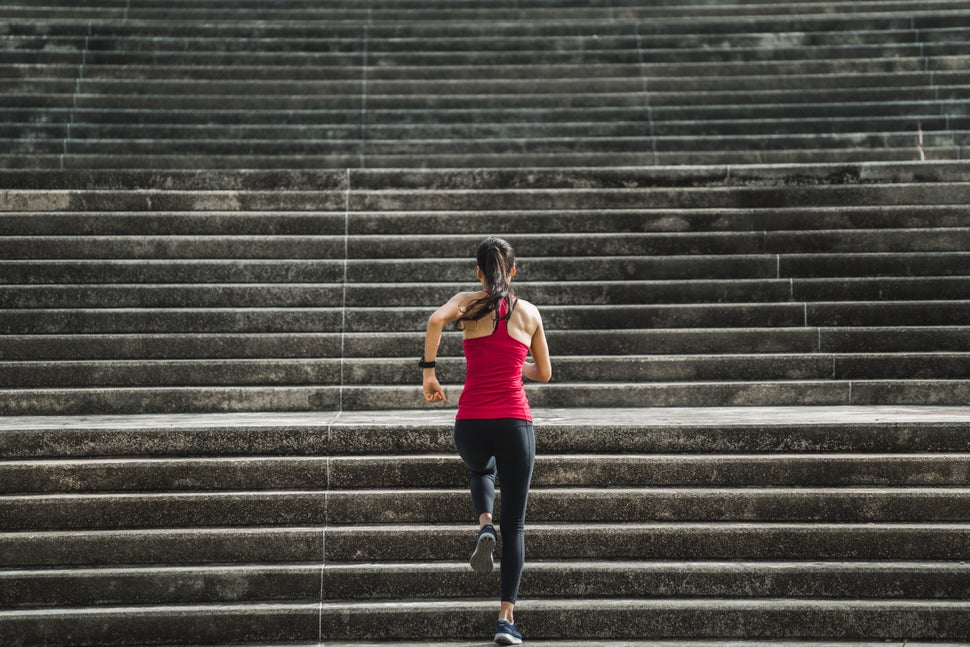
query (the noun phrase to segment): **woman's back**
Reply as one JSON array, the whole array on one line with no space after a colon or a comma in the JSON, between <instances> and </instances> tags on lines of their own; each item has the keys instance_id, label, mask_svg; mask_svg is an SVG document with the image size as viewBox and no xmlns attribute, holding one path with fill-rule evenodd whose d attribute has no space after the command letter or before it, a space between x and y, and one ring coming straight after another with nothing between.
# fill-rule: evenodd
<instances>
[{"instance_id":1,"label":"woman's back","mask_svg":"<svg viewBox=\"0 0 970 647\"><path fill-rule=\"evenodd\" d=\"M506 317L510 303L503 299L499 304L497 323L494 316L477 320L484 323L469 334L467 328L463 345L466 361L466 376L464 388L460 398L456 419L485 419L512 418L532 421L531 415L522 380L522 367L529 352L529 344L511 335L512 321L516 316L520 303L512 302L512 314ZM521 321L515 322L521 327ZM484 331L476 330L483 327Z\"/></svg>"}]
</instances>

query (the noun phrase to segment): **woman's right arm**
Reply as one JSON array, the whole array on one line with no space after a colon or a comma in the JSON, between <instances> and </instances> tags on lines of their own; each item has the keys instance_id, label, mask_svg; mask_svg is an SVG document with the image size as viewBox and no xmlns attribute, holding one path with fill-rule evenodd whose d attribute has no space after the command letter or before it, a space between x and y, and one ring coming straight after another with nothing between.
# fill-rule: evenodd
<instances>
[{"instance_id":1,"label":"woman's right arm","mask_svg":"<svg viewBox=\"0 0 970 647\"><path fill-rule=\"evenodd\" d=\"M444 326L458 319L461 312L460 307L464 300L464 294L458 294L437 310L429 317L427 325L423 359L428 362L434 362L436 358ZM444 392L436 377L434 368L425 368L423 372L423 388L426 401L431 402L438 402L445 401L446 397Z\"/></svg>"}]
</instances>

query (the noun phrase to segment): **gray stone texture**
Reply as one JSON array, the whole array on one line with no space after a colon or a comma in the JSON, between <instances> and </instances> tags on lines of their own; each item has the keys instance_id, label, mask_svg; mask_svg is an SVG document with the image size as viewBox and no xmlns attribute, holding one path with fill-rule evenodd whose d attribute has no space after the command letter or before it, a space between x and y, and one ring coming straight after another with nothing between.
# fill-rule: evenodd
<instances>
[{"instance_id":1,"label":"gray stone texture","mask_svg":"<svg viewBox=\"0 0 970 647\"><path fill-rule=\"evenodd\" d=\"M475 577L466 564L475 521L450 429L463 375L459 334L445 334L438 366L450 402L425 407L415 367L427 315L454 292L475 287L473 248L486 233L506 235L518 250L518 294L541 307L554 361L554 382L527 387L537 420L537 450L519 618L529 644L563 647L894 647L964 644L970 634L970 411L970 271L970 5L964 0L803 0L796 2L677 0L327 0L45 0L0 6L0 645L415 645L467 647L488 641L497 605L497 575Z\"/></svg>"}]
</instances>

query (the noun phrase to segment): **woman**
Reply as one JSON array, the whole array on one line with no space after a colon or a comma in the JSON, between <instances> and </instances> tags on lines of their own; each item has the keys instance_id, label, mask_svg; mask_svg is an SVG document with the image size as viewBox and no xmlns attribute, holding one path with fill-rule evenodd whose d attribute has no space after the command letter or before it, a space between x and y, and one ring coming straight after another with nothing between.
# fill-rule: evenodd
<instances>
[{"instance_id":1,"label":"woman","mask_svg":"<svg viewBox=\"0 0 970 647\"><path fill-rule=\"evenodd\" d=\"M524 525L527 500L535 456L534 432L531 415L523 384L523 378L544 382L551 378L551 364L541 319L537 307L512 295L511 282L516 273L513 250L507 241L490 236L478 245L476 275L483 285L480 291L458 293L430 316L427 327L424 356L419 364L423 369L423 386L426 402L444 402L446 397L435 375L434 364L444 326L455 321L463 332L463 347L466 360L466 380L459 402L454 429L455 445L468 470L472 501L478 516L479 530L470 562L476 572L484 574L492 570L496 533L492 523L496 474L500 480L502 495L501 531L503 538L501 569L501 602L494 641L504 645L520 644L523 638L514 623L514 611L524 560ZM530 350L535 363L525 362Z\"/></svg>"}]
</instances>

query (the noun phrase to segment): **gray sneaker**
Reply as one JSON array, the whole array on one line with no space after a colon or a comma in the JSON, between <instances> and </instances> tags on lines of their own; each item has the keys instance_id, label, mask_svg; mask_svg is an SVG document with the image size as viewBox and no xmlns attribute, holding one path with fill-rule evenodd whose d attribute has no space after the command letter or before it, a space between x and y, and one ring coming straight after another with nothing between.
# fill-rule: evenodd
<instances>
[{"instance_id":1,"label":"gray sneaker","mask_svg":"<svg viewBox=\"0 0 970 647\"><path fill-rule=\"evenodd\" d=\"M488 574L493 570L494 562L494 550L496 542L496 533L494 528L491 524L487 524L482 528L478 534L474 549L470 559L470 565L475 572L481 574Z\"/></svg>"},{"instance_id":2,"label":"gray sneaker","mask_svg":"<svg viewBox=\"0 0 970 647\"><path fill-rule=\"evenodd\" d=\"M517 645L523 643L523 636L513 623L500 619L497 623L494 641L501 645Z\"/></svg>"}]
</instances>

